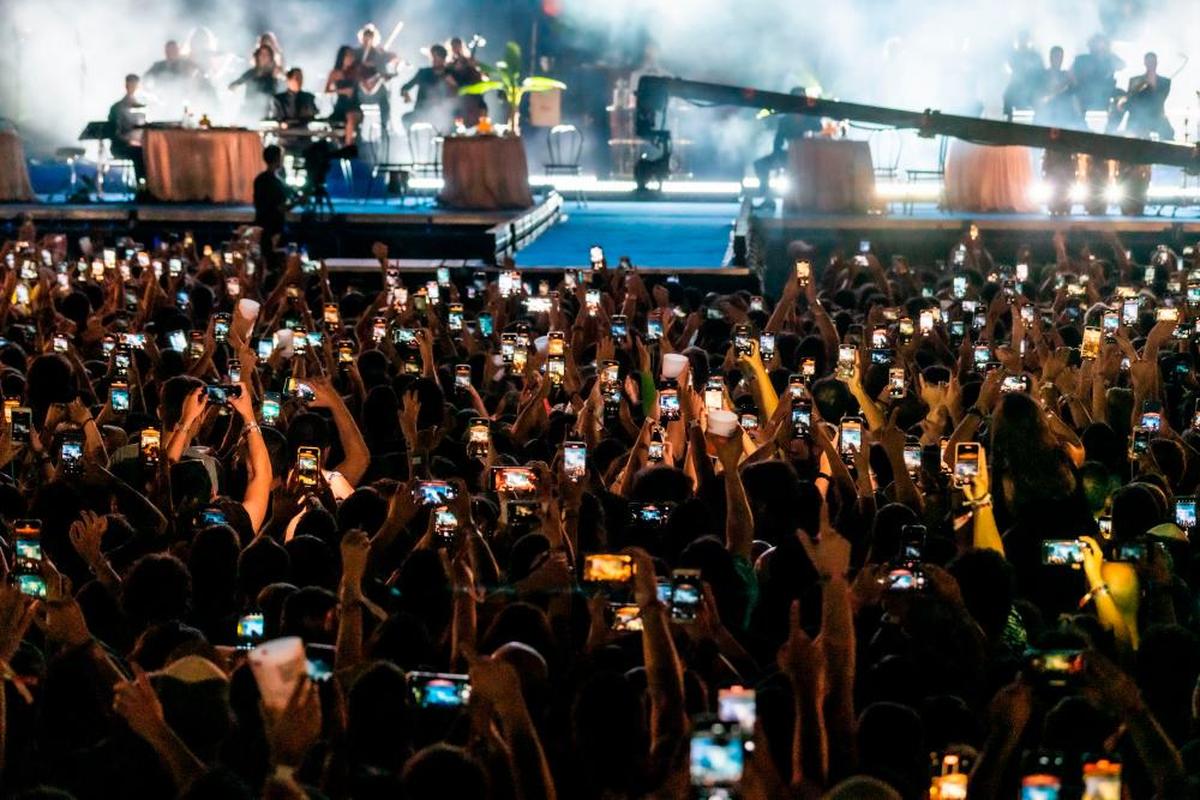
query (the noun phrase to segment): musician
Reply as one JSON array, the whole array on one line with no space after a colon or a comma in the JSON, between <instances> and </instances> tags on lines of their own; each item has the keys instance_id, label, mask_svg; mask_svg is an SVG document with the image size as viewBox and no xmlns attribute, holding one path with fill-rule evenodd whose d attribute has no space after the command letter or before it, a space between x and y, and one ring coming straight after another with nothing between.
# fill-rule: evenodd
<instances>
[{"instance_id":1,"label":"musician","mask_svg":"<svg viewBox=\"0 0 1200 800\"><path fill-rule=\"evenodd\" d=\"M787 163L787 149L792 139L802 138L809 133L817 133L821 131L821 122L819 118L806 114L784 114L773 115L777 125L772 152L768 155L755 160L753 166L759 181L758 193L761 198L768 195L771 170L784 168ZM806 96L804 87L793 87L789 93L794 96Z\"/></svg>"},{"instance_id":2,"label":"musician","mask_svg":"<svg viewBox=\"0 0 1200 800\"><path fill-rule=\"evenodd\" d=\"M228 86L231 91L244 84L243 114L256 119L269 118L273 107L274 97L279 91L279 82L280 74L275 63L275 53L269 45L259 44L254 53L254 64Z\"/></svg>"},{"instance_id":3,"label":"musician","mask_svg":"<svg viewBox=\"0 0 1200 800\"><path fill-rule=\"evenodd\" d=\"M1098 110L1107 111L1114 95L1116 86L1115 73L1125 67L1124 61L1111 52L1109 41L1105 36L1097 34L1088 41L1088 52L1077 56L1071 69L1075 81L1078 104L1083 112Z\"/></svg>"},{"instance_id":4,"label":"musician","mask_svg":"<svg viewBox=\"0 0 1200 800\"><path fill-rule=\"evenodd\" d=\"M303 90L303 74L300 68L291 68L286 75L287 90L276 95L274 101L273 118L292 126L304 126L317 117L318 111L314 95Z\"/></svg>"},{"instance_id":5,"label":"musician","mask_svg":"<svg viewBox=\"0 0 1200 800\"><path fill-rule=\"evenodd\" d=\"M404 102L411 102L410 89L417 87L417 95L413 110L403 116L403 123L407 129L412 122L425 121L432 123L437 130L446 130L449 125L453 99L457 96L457 85L447 66L448 51L442 44L433 44L430 49L429 54L431 66L420 68L410 80L401 87L401 94Z\"/></svg>"},{"instance_id":6,"label":"musician","mask_svg":"<svg viewBox=\"0 0 1200 800\"><path fill-rule=\"evenodd\" d=\"M109 133L111 138L111 152L113 156L130 160L133 164L136 178L140 186L144 180L144 163L142 146L143 126L145 121L144 104L136 97L140 84L140 77L134 73L125 76L125 95L110 107L108 118Z\"/></svg>"},{"instance_id":7,"label":"musician","mask_svg":"<svg viewBox=\"0 0 1200 800\"><path fill-rule=\"evenodd\" d=\"M479 41L478 37L474 38L471 49L466 48L461 37L453 37L450 41L450 59L447 68L456 85L461 88L481 81L484 77L474 56L474 44ZM466 95L459 98L459 114L467 127L474 127L487 112L486 103L481 95Z\"/></svg>"},{"instance_id":8,"label":"musician","mask_svg":"<svg viewBox=\"0 0 1200 800\"><path fill-rule=\"evenodd\" d=\"M283 151L276 145L270 145L263 149L263 159L267 168L255 178L253 185L253 199L255 210L254 225L262 228L261 243L262 252L270 264L273 260L276 248L285 228L287 211L291 200L291 193L284 179L283 170Z\"/></svg>"},{"instance_id":9,"label":"musician","mask_svg":"<svg viewBox=\"0 0 1200 800\"><path fill-rule=\"evenodd\" d=\"M272 31L268 31L261 34L258 39L256 45L256 49L260 47L267 47L271 50L275 67L277 71L282 71L285 62L282 48L277 36Z\"/></svg>"},{"instance_id":10,"label":"musician","mask_svg":"<svg viewBox=\"0 0 1200 800\"><path fill-rule=\"evenodd\" d=\"M400 58L395 54L383 49L380 45L380 37L378 28L372 23L367 23L358 33L358 40L361 46L355 54L357 62L364 67L372 67L382 76L390 77L395 74L396 67Z\"/></svg>"},{"instance_id":11,"label":"musician","mask_svg":"<svg viewBox=\"0 0 1200 800\"><path fill-rule=\"evenodd\" d=\"M1013 49L1009 54L1006 68L1010 76L1003 98L1003 112L1007 120L1011 121L1014 108L1028 108L1033 107L1039 81L1044 70L1042 59L1033 44L1029 31L1023 31L1019 33Z\"/></svg>"},{"instance_id":12,"label":"musician","mask_svg":"<svg viewBox=\"0 0 1200 800\"><path fill-rule=\"evenodd\" d=\"M1036 124L1054 127L1080 127L1084 119L1078 104L1078 98L1075 92L1075 80L1071 72L1063 68L1064 58L1064 49L1060 46L1053 46L1049 52L1049 67L1043 70L1039 80L1034 119Z\"/></svg>"},{"instance_id":13,"label":"musician","mask_svg":"<svg viewBox=\"0 0 1200 800\"><path fill-rule=\"evenodd\" d=\"M1171 141L1174 137L1174 131L1165 114L1165 102L1171 90L1171 80L1157 73L1157 55L1153 52L1147 52L1144 57L1145 73L1130 79L1124 105L1128 116L1125 131L1139 137L1146 138L1155 133L1161 141Z\"/></svg>"},{"instance_id":14,"label":"musician","mask_svg":"<svg viewBox=\"0 0 1200 800\"><path fill-rule=\"evenodd\" d=\"M362 115L358 104L356 87L358 82L359 67L354 48L343 44L338 50L334 66L328 75L324 92L335 94L335 103L329 118L331 124L346 124L345 145L353 144L357 127Z\"/></svg>"},{"instance_id":15,"label":"musician","mask_svg":"<svg viewBox=\"0 0 1200 800\"><path fill-rule=\"evenodd\" d=\"M165 86L171 84L184 84L189 83L199 70L196 64L190 59L182 56L179 44L174 39L165 43L164 52L165 59L155 62L145 73L146 82L148 86Z\"/></svg>"}]
</instances>

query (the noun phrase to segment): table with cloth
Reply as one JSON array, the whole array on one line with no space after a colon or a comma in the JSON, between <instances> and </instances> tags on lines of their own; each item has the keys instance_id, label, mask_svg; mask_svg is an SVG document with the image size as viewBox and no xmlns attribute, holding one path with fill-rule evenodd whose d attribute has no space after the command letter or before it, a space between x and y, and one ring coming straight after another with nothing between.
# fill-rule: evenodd
<instances>
[{"instance_id":1,"label":"table with cloth","mask_svg":"<svg viewBox=\"0 0 1200 800\"><path fill-rule=\"evenodd\" d=\"M784 213L809 212L833 213L838 212L866 213L875 203L875 185L871 154L867 142L821 138L790 139L788 147L788 175L790 186L784 200Z\"/></svg>"},{"instance_id":2,"label":"table with cloth","mask_svg":"<svg viewBox=\"0 0 1200 800\"><path fill-rule=\"evenodd\" d=\"M253 180L265 167L262 157L262 142L258 132L244 129L210 129L148 128L145 132L143 143L147 188L151 196L161 201L181 201L248 204L253 202Z\"/></svg>"},{"instance_id":3,"label":"table with cloth","mask_svg":"<svg viewBox=\"0 0 1200 800\"><path fill-rule=\"evenodd\" d=\"M438 199L443 206L461 209L488 210L528 208L534 204L529 184L527 162L522 140L518 137L478 136L446 137L443 144L442 167L444 185Z\"/></svg>"},{"instance_id":4,"label":"table with cloth","mask_svg":"<svg viewBox=\"0 0 1200 800\"><path fill-rule=\"evenodd\" d=\"M23 147L20 137L13 131L0 131L0 201L35 201Z\"/></svg>"},{"instance_id":5,"label":"table with cloth","mask_svg":"<svg viewBox=\"0 0 1200 800\"><path fill-rule=\"evenodd\" d=\"M988 212L1033 212L1037 207L1030 196L1034 178L1032 149L1018 146L983 146L955 139L949 145L945 163L944 186L945 191L944 208L951 211Z\"/></svg>"}]
</instances>

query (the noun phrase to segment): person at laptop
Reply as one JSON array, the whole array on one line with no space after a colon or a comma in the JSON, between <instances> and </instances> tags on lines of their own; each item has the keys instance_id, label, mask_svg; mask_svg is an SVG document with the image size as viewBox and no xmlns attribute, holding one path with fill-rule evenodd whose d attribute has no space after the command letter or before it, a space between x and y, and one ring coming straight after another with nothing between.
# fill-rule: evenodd
<instances>
[{"instance_id":1,"label":"person at laptop","mask_svg":"<svg viewBox=\"0 0 1200 800\"><path fill-rule=\"evenodd\" d=\"M108 132L111 143L111 152L114 157L131 160L139 187L144 183L143 128L145 121L144 105L137 96L141 81L137 74L127 74L125 78L125 95L110 107L108 118Z\"/></svg>"},{"instance_id":2,"label":"person at laptop","mask_svg":"<svg viewBox=\"0 0 1200 800\"><path fill-rule=\"evenodd\" d=\"M286 74L286 91L275 94L272 118L291 127L303 127L317 117L318 113L314 95L303 90L303 74L300 68L291 68Z\"/></svg>"}]
</instances>

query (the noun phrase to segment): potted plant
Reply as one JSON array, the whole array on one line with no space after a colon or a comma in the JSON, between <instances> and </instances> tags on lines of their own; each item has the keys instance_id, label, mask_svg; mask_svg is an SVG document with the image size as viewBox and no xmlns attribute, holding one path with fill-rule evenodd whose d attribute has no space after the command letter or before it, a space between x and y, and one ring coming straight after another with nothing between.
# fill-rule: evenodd
<instances>
[{"instance_id":1,"label":"potted plant","mask_svg":"<svg viewBox=\"0 0 1200 800\"><path fill-rule=\"evenodd\" d=\"M479 64L479 69L489 78L460 88L459 95L481 95L494 90L501 91L508 106L508 129L515 135L520 136L520 106L523 96L530 92L541 92L566 89L566 85L560 81L542 76L522 76L521 71L522 52L520 47L515 41L509 41L506 46L504 60L498 62L494 65Z\"/></svg>"}]
</instances>

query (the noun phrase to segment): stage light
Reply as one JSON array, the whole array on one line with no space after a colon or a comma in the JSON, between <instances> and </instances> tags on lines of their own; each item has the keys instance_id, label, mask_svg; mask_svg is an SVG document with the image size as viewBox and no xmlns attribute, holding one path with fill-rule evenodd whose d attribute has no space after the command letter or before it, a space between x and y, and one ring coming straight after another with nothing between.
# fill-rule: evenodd
<instances>
[{"instance_id":1,"label":"stage light","mask_svg":"<svg viewBox=\"0 0 1200 800\"><path fill-rule=\"evenodd\" d=\"M1086 201L1088 197L1088 188L1087 184L1077 183L1071 186L1068 195L1069 200L1073 203L1082 203Z\"/></svg>"},{"instance_id":2,"label":"stage light","mask_svg":"<svg viewBox=\"0 0 1200 800\"><path fill-rule=\"evenodd\" d=\"M1048 182L1042 181L1038 181L1033 184L1029 191L1030 200L1036 204L1041 205L1048 203L1052 195L1052 187Z\"/></svg>"},{"instance_id":3,"label":"stage light","mask_svg":"<svg viewBox=\"0 0 1200 800\"><path fill-rule=\"evenodd\" d=\"M1114 182L1109 184L1104 191L1104 196L1105 200L1108 204L1115 205L1119 204L1125 199L1125 193L1122 187L1118 184Z\"/></svg>"}]
</instances>

